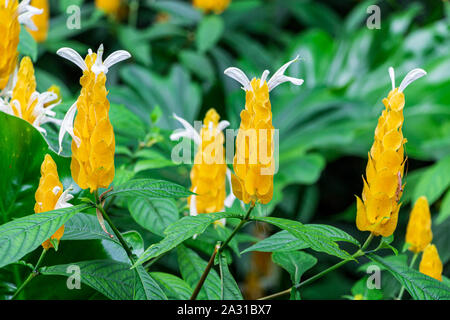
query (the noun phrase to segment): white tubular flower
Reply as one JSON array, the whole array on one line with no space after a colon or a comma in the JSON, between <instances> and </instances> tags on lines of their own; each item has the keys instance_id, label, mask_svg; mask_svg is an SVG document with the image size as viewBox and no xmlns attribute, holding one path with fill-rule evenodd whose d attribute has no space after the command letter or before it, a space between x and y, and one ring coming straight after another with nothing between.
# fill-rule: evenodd
<instances>
[{"instance_id":1,"label":"white tubular flower","mask_svg":"<svg viewBox=\"0 0 450 320\"><path fill-rule=\"evenodd\" d=\"M228 167L226 172L227 178L227 180L229 184L230 189L230 193L226 198L224 202L224 206L228 208L230 208L233 204L236 198L234 194L232 189L231 176L231 171Z\"/></svg>"},{"instance_id":2,"label":"white tubular flower","mask_svg":"<svg viewBox=\"0 0 450 320\"><path fill-rule=\"evenodd\" d=\"M61 126L59 134L59 149L58 154L60 154L62 150L62 143L64 136L66 132L70 135L77 145L79 147L81 144L81 139L74 134L74 126L73 126L75 114L77 110L76 103L76 101L69 109L66 114L61 124Z\"/></svg>"},{"instance_id":3,"label":"white tubular flower","mask_svg":"<svg viewBox=\"0 0 450 320\"><path fill-rule=\"evenodd\" d=\"M197 209L196 196L195 194L191 196L190 203L190 210L189 212L190 216L197 216L198 214ZM193 193L195 193L197 188L194 188L193 191Z\"/></svg>"},{"instance_id":4,"label":"white tubular flower","mask_svg":"<svg viewBox=\"0 0 450 320\"><path fill-rule=\"evenodd\" d=\"M65 208L73 206L73 205L67 202L71 200L75 197L68 192L72 191L72 186L69 187L69 188L64 191L58 199L56 204L55 206L55 210L58 209ZM59 193L59 190L58 191Z\"/></svg>"},{"instance_id":5,"label":"white tubular flower","mask_svg":"<svg viewBox=\"0 0 450 320\"><path fill-rule=\"evenodd\" d=\"M96 77L103 72L106 75L109 70L109 68L118 63L131 57L130 53L124 50L117 50L107 57L105 61L102 60L104 51L103 43L101 44L98 49L95 63L92 66L90 70L89 69L85 61L74 49L66 47L62 48L57 51L58 55L72 62L80 68L83 72L93 72ZM70 135L79 148L82 140L74 134L74 129L73 125L74 119L77 109L76 101L70 108L63 119L59 136L59 154L62 150L62 142L66 131ZM92 50L88 49L88 55L92 54Z\"/></svg>"},{"instance_id":6,"label":"white tubular flower","mask_svg":"<svg viewBox=\"0 0 450 320\"><path fill-rule=\"evenodd\" d=\"M269 88L269 92L271 91L279 85L286 82L290 82L295 85L302 85L305 80L287 76L284 74L288 67L299 59L299 55L296 58L288 62L281 67L270 79L267 83ZM224 73L231 78L239 82L243 86L242 89L246 91L252 90L251 84L249 79L242 70L235 67L230 67L225 70ZM261 76L260 87L264 84L269 74L269 70L265 70Z\"/></svg>"},{"instance_id":7,"label":"white tubular flower","mask_svg":"<svg viewBox=\"0 0 450 320\"><path fill-rule=\"evenodd\" d=\"M18 19L19 23L24 25L30 29L31 30L35 31L38 29L32 20L32 17L37 14L41 14L43 13L43 9L39 9L30 5L30 0L24 0L22 1L21 1L18 7L18 15L19 13Z\"/></svg>"},{"instance_id":8,"label":"white tubular flower","mask_svg":"<svg viewBox=\"0 0 450 320\"><path fill-rule=\"evenodd\" d=\"M59 105L61 101L58 101L46 107L44 106L48 103L56 100L58 97L55 93L51 92L47 92L41 93L36 92L31 95L29 104L32 104L36 99L37 102L33 110L33 114L35 118L33 125L34 126L45 135L47 131L40 126L46 123L53 123L57 125L61 125L62 120L55 118L56 114L52 109L58 105Z\"/></svg>"},{"instance_id":9,"label":"white tubular flower","mask_svg":"<svg viewBox=\"0 0 450 320\"><path fill-rule=\"evenodd\" d=\"M426 75L427 73L426 71L420 68L416 68L416 69L411 70L405 77L402 81L399 87L399 92L403 92L406 88L408 86L413 82L418 79ZM393 67L389 67L389 73L391 81L393 91L396 88L395 83L395 72Z\"/></svg>"},{"instance_id":10,"label":"white tubular flower","mask_svg":"<svg viewBox=\"0 0 450 320\"><path fill-rule=\"evenodd\" d=\"M196 145L200 145L201 143L201 139L200 135L192 126L189 122L173 113L173 117L178 121L181 123L184 128L185 129L178 129L173 132L170 136L170 139L173 141L179 140L181 138L188 138L192 140L193 140Z\"/></svg>"}]
</instances>

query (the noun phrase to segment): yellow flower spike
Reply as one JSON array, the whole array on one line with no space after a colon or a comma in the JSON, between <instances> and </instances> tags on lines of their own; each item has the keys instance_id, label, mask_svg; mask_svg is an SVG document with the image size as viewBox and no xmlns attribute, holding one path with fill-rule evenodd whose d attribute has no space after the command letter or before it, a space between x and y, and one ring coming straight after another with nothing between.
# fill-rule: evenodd
<instances>
[{"instance_id":1,"label":"yellow flower spike","mask_svg":"<svg viewBox=\"0 0 450 320\"><path fill-rule=\"evenodd\" d=\"M440 259L438 252L434 244L429 244L425 249L422 256L422 259L419 266L419 271L422 273L440 281L442 281L442 277L443 265Z\"/></svg>"},{"instance_id":2,"label":"yellow flower spike","mask_svg":"<svg viewBox=\"0 0 450 320\"><path fill-rule=\"evenodd\" d=\"M422 196L416 201L412 210L410 216L407 228L406 237L406 243L409 244L409 250L415 253L421 252L430 244L432 240L431 221L431 216L429 206L426 197Z\"/></svg>"},{"instance_id":3,"label":"yellow flower spike","mask_svg":"<svg viewBox=\"0 0 450 320\"><path fill-rule=\"evenodd\" d=\"M67 202L73 198L73 196L69 194L70 188L63 192L63 187L59 179L56 164L50 155L46 154L43 162L41 166L41 176L38 188L35 194L36 203L34 209L35 213L40 213L72 206ZM42 243L43 248L47 250L57 244L64 234L64 224L51 236L51 238Z\"/></svg>"},{"instance_id":4,"label":"yellow flower spike","mask_svg":"<svg viewBox=\"0 0 450 320\"><path fill-rule=\"evenodd\" d=\"M253 204L258 201L265 204L271 201L273 194L273 177L275 169L274 150L274 128L272 124L272 116L269 92L282 83L286 82L290 82L296 85L301 85L303 80L286 76L284 73L289 66L299 58L297 56L294 60L290 61L281 67L273 76L270 80L266 81L269 71L264 71L260 79L254 78L251 82L247 77L240 69L232 67L225 70L225 74L241 83L246 93L246 99L245 108L240 114L241 122L238 134L236 140L236 153L233 161L234 173L232 180L233 191L236 197L247 204L251 202Z\"/></svg>"},{"instance_id":5,"label":"yellow flower spike","mask_svg":"<svg viewBox=\"0 0 450 320\"><path fill-rule=\"evenodd\" d=\"M10 77L13 73L17 63L18 55L17 49L19 44L20 24L24 24L31 29L35 30L36 28L31 19L32 15L42 13L42 11L29 5L29 1L23 1L19 4L18 0L0 0L0 33L4 37L0 44L0 91L4 89L8 84Z\"/></svg>"},{"instance_id":6,"label":"yellow flower spike","mask_svg":"<svg viewBox=\"0 0 450 320\"><path fill-rule=\"evenodd\" d=\"M393 68L389 68L392 88L387 98L382 100L385 107L378 121L374 136L374 142L368 155L368 163L366 169L366 179L363 178L364 186L361 199L357 196L357 211L356 224L359 230L371 232L375 235L389 236L394 232L397 225L398 213L401 205L400 200L404 186L402 182L405 161L403 146L406 142L402 132L403 119L403 110L405 103L403 91L412 82L426 74L423 69L414 69L408 73L397 89L395 85L395 77Z\"/></svg>"},{"instance_id":7,"label":"yellow flower spike","mask_svg":"<svg viewBox=\"0 0 450 320\"><path fill-rule=\"evenodd\" d=\"M54 118L55 112L51 110L60 103L56 94L52 92L48 92L40 93L36 91L36 82L33 65L29 57L24 57L21 61L19 69L17 73L14 77L14 87L12 90L11 100L8 102L0 99L0 110L7 113L21 118L32 124L35 128L45 134L47 132L41 126L46 123L51 122L59 125L61 121Z\"/></svg>"},{"instance_id":8,"label":"yellow flower spike","mask_svg":"<svg viewBox=\"0 0 450 320\"><path fill-rule=\"evenodd\" d=\"M97 8L112 16L117 16L118 13L121 6L121 0L95 0L95 4Z\"/></svg>"},{"instance_id":9,"label":"yellow flower spike","mask_svg":"<svg viewBox=\"0 0 450 320\"><path fill-rule=\"evenodd\" d=\"M194 158L194 164L190 173L191 183L191 189L189 189L197 195L190 196L188 200L190 208L190 215L218 212L223 211L225 206L230 207L235 199L233 195L226 196L226 185L227 175L230 180L230 173L225 160L224 137L223 130L229 125L229 121L219 121L220 117L216 110L212 108L207 111L203 124L199 134L186 120L179 117L174 114L174 118L184 126L184 130L174 132L171 136L171 140L178 140L183 137L191 138L198 147L198 150ZM214 224L224 226L225 220L219 220Z\"/></svg>"},{"instance_id":10,"label":"yellow flower spike","mask_svg":"<svg viewBox=\"0 0 450 320\"><path fill-rule=\"evenodd\" d=\"M214 12L215 14L219 14L226 10L230 4L232 0L193 0L193 6L205 12L206 13L210 12Z\"/></svg>"},{"instance_id":11,"label":"yellow flower spike","mask_svg":"<svg viewBox=\"0 0 450 320\"><path fill-rule=\"evenodd\" d=\"M42 14L36 15L32 19L37 28L38 29L34 31L30 29L28 30L37 43L44 42L47 38L49 26L50 9L49 5L48 0L32 0L31 5L39 9L43 10Z\"/></svg>"},{"instance_id":12,"label":"yellow flower spike","mask_svg":"<svg viewBox=\"0 0 450 320\"><path fill-rule=\"evenodd\" d=\"M83 189L88 189L92 192L101 188L107 188L113 180L115 172L114 163L115 139L113 128L109 119L109 110L110 106L107 96L107 91L105 86L108 69L113 65L132 56L126 51L122 50L114 52L103 62L103 45L101 44L96 54L90 50L84 61L77 52L70 48L63 48L58 50L57 54L71 61L83 70L83 75L80 80L82 88L79 98L69 109L62 123L59 135L59 147L61 153L63 137L67 131L72 136L72 155L71 170L74 181ZM74 122L75 114L78 110L77 115Z\"/></svg>"}]
</instances>

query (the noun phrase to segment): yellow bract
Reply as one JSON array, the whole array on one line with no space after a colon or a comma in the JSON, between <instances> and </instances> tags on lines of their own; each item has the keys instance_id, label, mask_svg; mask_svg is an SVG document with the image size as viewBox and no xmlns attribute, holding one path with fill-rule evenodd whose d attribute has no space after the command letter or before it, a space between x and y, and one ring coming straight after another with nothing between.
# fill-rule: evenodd
<instances>
[{"instance_id":1,"label":"yellow bract","mask_svg":"<svg viewBox=\"0 0 450 320\"><path fill-rule=\"evenodd\" d=\"M219 14L223 12L229 5L231 1L232 0L193 0L193 6L206 12L211 12L212 10L215 14Z\"/></svg>"},{"instance_id":2,"label":"yellow bract","mask_svg":"<svg viewBox=\"0 0 450 320\"><path fill-rule=\"evenodd\" d=\"M432 241L431 220L431 216L429 206L426 197L422 196L416 202L411 212L407 228L406 237L406 243L410 244L409 250L416 253L423 251Z\"/></svg>"},{"instance_id":3,"label":"yellow bract","mask_svg":"<svg viewBox=\"0 0 450 320\"><path fill-rule=\"evenodd\" d=\"M385 107L380 117L375 131L374 142L368 156L368 163L366 169L366 179L363 178L364 185L361 199L357 196L357 214L356 223L359 230L364 231L370 231L375 235L390 236L394 231L396 227L400 205L399 201L403 191L402 181L405 163L403 146L406 141L403 136L402 132L404 99L404 94L396 88L389 93L387 98L383 99L383 103Z\"/></svg>"},{"instance_id":4,"label":"yellow bract","mask_svg":"<svg viewBox=\"0 0 450 320\"><path fill-rule=\"evenodd\" d=\"M96 7L102 10L108 14L113 15L117 15L121 5L121 0L95 0L95 3Z\"/></svg>"},{"instance_id":5,"label":"yellow bract","mask_svg":"<svg viewBox=\"0 0 450 320\"><path fill-rule=\"evenodd\" d=\"M31 3L32 6L39 9L43 9L43 13L33 16L32 20L38 29L35 31L28 29L29 32L37 42L44 42L47 38L49 26L49 21L50 11L48 0L32 0Z\"/></svg>"},{"instance_id":6,"label":"yellow bract","mask_svg":"<svg viewBox=\"0 0 450 320\"><path fill-rule=\"evenodd\" d=\"M38 188L35 194L36 203L34 209L35 213L40 213L54 210L57 202L63 191L63 187L59 179L56 164L50 155L47 153L41 166L41 176ZM54 239L58 241L61 239L64 233L64 224L53 234L50 239L44 242L42 245L46 250L54 246L49 240Z\"/></svg>"},{"instance_id":7,"label":"yellow bract","mask_svg":"<svg viewBox=\"0 0 450 320\"><path fill-rule=\"evenodd\" d=\"M77 101L77 108L78 112L74 122L74 133L81 141L79 147L76 142L72 140L72 159L71 166L72 176L75 182L83 189L90 188L91 192L100 188L107 188L113 180L115 172L114 163L115 138L112 126L109 119L109 111L110 105L107 99L107 91L105 87L106 79L105 73L101 72L97 75L91 70L97 58L97 53L91 53L84 59L87 66L79 82L82 86L81 93Z\"/></svg>"},{"instance_id":8,"label":"yellow bract","mask_svg":"<svg viewBox=\"0 0 450 320\"><path fill-rule=\"evenodd\" d=\"M36 90L36 81L34 72L34 68L31 59L28 57L24 57L21 61L20 66L17 77L17 81L14 87L11 101L14 101L10 104L15 115L33 124L36 118L36 114L33 112L36 105L38 101L37 99L31 100L30 99L32 95Z\"/></svg>"},{"instance_id":9,"label":"yellow bract","mask_svg":"<svg viewBox=\"0 0 450 320\"><path fill-rule=\"evenodd\" d=\"M196 199L196 205L197 213L208 213L219 212L223 210L226 196L226 173L227 167L225 162L224 135L218 128L219 121L220 117L215 109L211 108L207 113L204 119L204 126L201 130L201 143L195 157L194 164L190 176L192 185L190 190L197 194ZM190 202L192 197L189 197L189 204Z\"/></svg>"},{"instance_id":10,"label":"yellow bract","mask_svg":"<svg viewBox=\"0 0 450 320\"><path fill-rule=\"evenodd\" d=\"M17 49L19 41L20 27L18 19L18 0L9 0L5 6L5 1L0 2L0 33L3 38L0 42L0 90L3 90L7 84L11 74L12 74L17 63L18 54Z\"/></svg>"},{"instance_id":11,"label":"yellow bract","mask_svg":"<svg viewBox=\"0 0 450 320\"><path fill-rule=\"evenodd\" d=\"M429 244L425 249L423 253L422 259L419 266L419 271L424 274L436 279L442 282L442 277L443 265L441 261L437 250L435 245Z\"/></svg>"},{"instance_id":12,"label":"yellow bract","mask_svg":"<svg viewBox=\"0 0 450 320\"><path fill-rule=\"evenodd\" d=\"M246 100L245 109L240 113L241 122L236 141L236 153L233 162L235 175L232 175L232 186L235 196L246 203L250 202L254 203L258 200L263 204L269 203L273 195L273 176L275 167L273 154L274 148L272 140L273 140L274 128L272 124L272 120L271 105L269 97L269 89L266 80L261 86L260 79L255 78L251 82L251 89L246 91Z\"/></svg>"}]
</instances>

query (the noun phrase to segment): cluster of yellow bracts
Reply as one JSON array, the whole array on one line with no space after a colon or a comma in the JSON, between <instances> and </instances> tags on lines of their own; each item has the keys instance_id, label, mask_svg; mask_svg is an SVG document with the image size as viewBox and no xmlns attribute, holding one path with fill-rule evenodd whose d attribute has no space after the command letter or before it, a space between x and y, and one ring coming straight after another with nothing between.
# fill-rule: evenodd
<instances>
[{"instance_id":1,"label":"cluster of yellow bracts","mask_svg":"<svg viewBox=\"0 0 450 320\"><path fill-rule=\"evenodd\" d=\"M274 131L270 98L270 91L283 82L301 85L303 80L286 76L285 71L295 59L280 68L271 79L267 81L268 71L250 81L242 71L236 68L225 69L225 74L241 83L246 93L245 108L240 114L241 122L236 140L236 151L233 161L234 174L230 174L225 159L223 130L229 123L225 121L219 122L220 117L214 109L208 110L199 134L184 120L175 116L185 127L184 132L170 136L174 141L182 137L192 137L199 146L191 173L191 190L196 194L188 199L192 214L219 212L236 197L244 203L254 205L258 202L264 204L270 202L273 196L274 154ZM77 101L69 110L61 124L60 145L66 131L72 136L72 155L71 170L74 181L83 189L88 189L92 192L110 185L114 177L114 161L115 141L113 128L109 119L109 104L105 85L108 69L114 64L130 57L128 52L119 50L103 61L103 45L96 53L90 51L84 60L74 50L67 48L59 49L58 54L74 63L82 69L81 92ZM403 92L407 85L426 73L419 68L411 71L399 87L395 87L394 72L390 69L392 89L383 103L385 107L379 119L375 132L373 145L369 153L363 190L361 198L357 197L357 215L356 222L358 229L371 232L375 235L390 236L396 228L403 190L403 178L405 161L403 145L408 141L403 137L402 129L405 100ZM435 246L431 244L431 218L426 198L422 197L415 203L408 226L406 240L410 250L416 253L423 252L420 271L441 281L442 266ZM41 101L36 96L36 81L31 60L26 56L20 63L8 108L11 113L33 124L40 115L36 110L39 102L44 109L55 102L48 99ZM10 81L17 64L19 35L20 30L19 5L18 0L6 0L0 6L0 31L7 36L1 45L0 66L0 89L4 89ZM35 212L39 213L68 206L71 198L59 180L56 165L50 155L46 155L41 168L41 177L36 196ZM36 41L43 41L47 38L49 9L47 0L32 0L37 14L32 21L37 27L30 31ZM229 4L230 0L218 1L194 0L193 5L205 11L222 12ZM96 5L110 14L117 14L121 1L96 1ZM48 240L43 243L45 249L56 246L64 231L64 225ZM227 172L231 186L230 197L226 195Z\"/></svg>"}]
</instances>

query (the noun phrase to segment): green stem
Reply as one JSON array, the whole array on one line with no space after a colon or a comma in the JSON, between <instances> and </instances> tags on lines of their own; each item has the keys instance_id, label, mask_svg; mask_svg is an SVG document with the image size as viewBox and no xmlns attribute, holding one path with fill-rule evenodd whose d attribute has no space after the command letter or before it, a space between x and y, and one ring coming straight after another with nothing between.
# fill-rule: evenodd
<instances>
[{"instance_id":1,"label":"green stem","mask_svg":"<svg viewBox=\"0 0 450 320\"><path fill-rule=\"evenodd\" d=\"M250 215L253 210L256 204L252 203L245 216L235 228L228 238L226 239L220 247L218 253L221 253L226 247L232 239L243 226L245 224L250 220Z\"/></svg>"},{"instance_id":2,"label":"green stem","mask_svg":"<svg viewBox=\"0 0 450 320\"><path fill-rule=\"evenodd\" d=\"M322 277L332 271L353 260L358 257L362 256L366 253L364 251L369 245L375 236L371 233L361 248L353 254L350 258L343 260L340 262L319 273L308 279L286 290L267 296L263 297L257 300L268 300L282 296L290 293L293 288L299 288L311 283Z\"/></svg>"},{"instance_id":3,"label":"green stem","mask_svg":"<svg viewBox=\"0 0 450 320\"><path fill-rule=\"evenodd\" d=\"M26 286L31 280L39 274L37 270L42 262L47 251L47 249L43 249L43 250L33 270L22 284L16 291L12 297L11 300L14 300Z\"/></svg>"},{"instance_id":4,"label":"green stem","mask_svg":"<svg viewBox=\"0 0 450 320\"><path fill-rule=\"evenodd\" d=\"M137 25L138 16L139 4L139 0L131 0L129 6L129 25L133 27L136 27Z\"/></svg>"},{"instance_id":5,"label":"green stem","mask_svg":"<svg viewBox=\"0 0 450 320\"><path fill-rule=\"evenodd\" d=\"M409 268L413 268L416 260L417 260L417 258L419 254L420 253L415 253L410 263ZM396 300L401 300L403 296L405 289L405 288L406 287L402 286L398 296Z\"/></svg>"},{"instance_id":6,"label":"green stem","mask_svg":"<svg viewBox=\"0 0 450 320\"><path fill-rule=\"evenodd\" d=\"M190 300L195 300L203 285L203 284L211 269L216 255L221 253L226 247L233 238L242 227L245 224L250 220L250 215L253 210L255 206L255 203L252 203L245 216L235 228L228 238L221 244L216 246L210 259L197 285L194 290Z\"/></svg>"},{"instance_id":7,"label":"green stem","mask_svg":"<svg viewBox=\"0 0 450 320\"><path fill-rule=\"evenodd\" d=\"M96 190L95 194L96 200L96 208L101 211L101 212L103 216L110 226L127 254L132 263L134 264L135 262L132 252L132 251L120 232L113 223L112 221L104 209L100 201L98 196L98 192Z\"/></svg>"},{"instance_id":8,"label":"green stem","mask_svg":"<svg viewBox=\"0 0 450 320\"><path fill-rule=\"evenodd\" d=\"M193 292L192 297L191 295L190 300L195 300L197 297L214 263L215 258L220 248L220 244L217 244L215 248L207 265L197 285Z\"/></svg>"}]
</instances>

